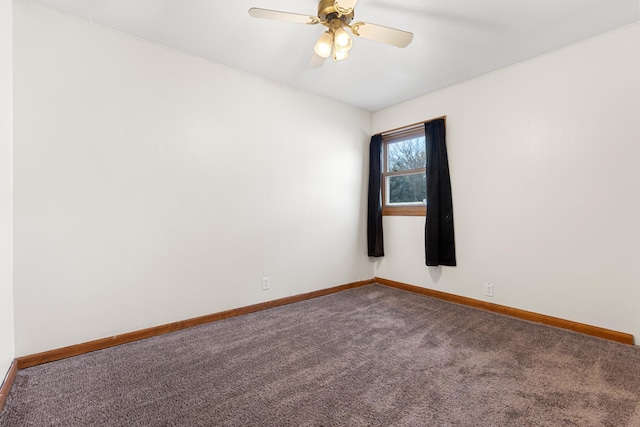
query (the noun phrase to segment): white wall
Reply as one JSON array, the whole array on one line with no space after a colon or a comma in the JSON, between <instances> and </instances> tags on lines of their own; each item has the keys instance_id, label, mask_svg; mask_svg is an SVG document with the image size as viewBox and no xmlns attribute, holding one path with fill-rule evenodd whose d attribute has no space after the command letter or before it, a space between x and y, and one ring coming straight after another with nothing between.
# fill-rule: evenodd
<instances>
[{"instance_id":1,"label":"white wall","mask_svg":"<svg viewBox=\"0 0 640 427\"><path fill-rule=\"evenodd\" d=\"M20 356L156 325L373 277L373 267L366 255L365 210L366 149L371 129L370 114L20 2L15 7L14 157L16 354ZM271 291L261 291L262 276L271 277Z\"/></svg>"},{"instance_id":2,"label":"white wall","mask_svg":"<svg viewBox=\"0 0 640 427\"><path fill-rule=\"evenodd\" d=\"M423 234L424 218L384 217L386 257L376 263L375 275L394 280L634 334L640 341L640 90L640 24L634 25L507 69L496 72L373 114L373 131L378 132L443 115L447 115L448 149L452 179L458 267L427 268L424 264ZM483 283L493 282L496 296L487 299L483 294Z\"/></svg>"},{"instance_id":3,"label":"white wall","mask_svg":"<svg viewBox=\"0 0 640 427\"><path fill-rule=\"evenodd\" d=\"M12 16L13 0L0 0L0 384L2 383L14 357L13 287L12 228Z\"/></svg>"}]
</instances>

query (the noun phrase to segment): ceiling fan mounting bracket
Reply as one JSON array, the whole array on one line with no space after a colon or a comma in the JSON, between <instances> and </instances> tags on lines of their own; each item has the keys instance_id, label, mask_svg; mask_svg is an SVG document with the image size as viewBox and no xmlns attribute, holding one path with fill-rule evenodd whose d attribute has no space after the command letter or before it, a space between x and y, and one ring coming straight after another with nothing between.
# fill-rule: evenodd
<instances>
[{"instance_id":1,"label":"ceiling fan mounting bracket","mask_svg":"<svg viewBox=\"0 0 640 427\"><path fill-rule=\"evenodd\" d=\"M334 17L340 19L344 22L348 24L353 19L354 15L353 8L349 9L344 9L340 8L337 11L336 6L337 2L334 0L320 0L318 6L318 17L321 23L329 21Z\"/></svg>"}]
</instances>

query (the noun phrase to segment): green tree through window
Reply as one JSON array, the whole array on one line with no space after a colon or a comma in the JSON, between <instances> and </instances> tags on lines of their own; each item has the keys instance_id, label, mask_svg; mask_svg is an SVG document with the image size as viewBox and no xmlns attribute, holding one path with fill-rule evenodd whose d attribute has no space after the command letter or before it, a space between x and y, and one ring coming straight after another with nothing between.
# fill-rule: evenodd
<instances>
[{"instance_id":1,"label":"green tree through window","mask_svg":"<svg viewBox=\"0 0 640 427\"><path fill-rule=\"evenodd\" d=\"M388 170L391 172L404 172L425 169L426 158L425 139L423 136L402 141L393 142L388 145ZM399 175L393 175L389 176L389 191L388 204L416 203L424 203L426 200L426 176L425 172L415 172Z\"/></svg>"}]
</instances>

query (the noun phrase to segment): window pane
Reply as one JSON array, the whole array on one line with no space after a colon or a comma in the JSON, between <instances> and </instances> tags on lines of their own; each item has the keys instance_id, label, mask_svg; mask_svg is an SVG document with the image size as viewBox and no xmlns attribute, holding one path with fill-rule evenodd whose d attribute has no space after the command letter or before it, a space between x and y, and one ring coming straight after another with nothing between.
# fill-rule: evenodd
<instances>
[{"instance_id":1,"label":"window pane","mask_svg":"<svg viewBox=\"0 0 640 427\"><path fill-rule=\"evenodd\" d=\"M387 171L389 172L425 168L426 162L426 155L425 136L414 138L396 142L388 143L388 160Z\"/></svg>"},{"instance_id":2,"label":"window pane","mask_svg":"<svg viewBox=\"0 0 640 427\"><path fill-rule=\"evenodd\" d=\"M387 205L414 203L422 204L426 203L426 174L424 173L415 174L391 176L387 178L388 200Z\"/></svg>"}]
</instances>

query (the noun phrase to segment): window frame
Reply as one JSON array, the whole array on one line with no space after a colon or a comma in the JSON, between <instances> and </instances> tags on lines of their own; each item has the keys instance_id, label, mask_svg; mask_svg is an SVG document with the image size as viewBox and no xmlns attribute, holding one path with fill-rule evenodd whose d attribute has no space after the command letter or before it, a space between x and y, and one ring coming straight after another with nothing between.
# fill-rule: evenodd
<instances>
[{"instance_id":1,"label":"window frame","mask_svg":"<svg viewBox=\"0 0 640 427\"><path fill-rule=\"evenodd\" d=\"M388 171L388 149L390 144L412 139L416 137L425 136L424 131L424 122L423 122L390 131L382 134L382 175L381 179L382 211L382 216L426 216L426 203L422 204L416 204L412 203L387 205L387 194L388 178L395 176L404 176L419 173L426 173L426 168L409 169L400 171Z\"/></svg>"}]
</instances>

